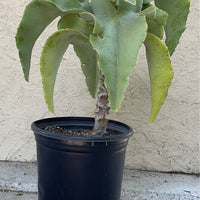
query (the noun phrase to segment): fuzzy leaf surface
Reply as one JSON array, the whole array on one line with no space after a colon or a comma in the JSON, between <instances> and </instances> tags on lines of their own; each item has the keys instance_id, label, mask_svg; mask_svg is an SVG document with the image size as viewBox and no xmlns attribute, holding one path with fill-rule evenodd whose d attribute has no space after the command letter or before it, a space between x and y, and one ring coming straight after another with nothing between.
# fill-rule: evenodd
<instances>
[{"instance_id":1,"label":"fuzzy leaf surface","mask_svg":"<svg viewBox=\"0 0 200 200\"><path fill-rule=\"evenodd\" d=\"M130 9L134 10L136 12L140 12L142 10L143 0L121 0L119 4L119 9L120 7L128 9L130 6Z\"/></svg>"},{"instance_id":2,"label":"fuzzy leaf surface","mask_svg":"<svg viewBox=\"0 0 200 200\"><path fill-rule=\"evenodd\" d=\"M49 37L44 46L43 49L41 56L41 60L40 64L41 68L41 72L43 87L45 99L48 107L51 112L54 113L53 98L53 93L58 69L63 56L69 45L70 44L78 44L89 43L88 38L79 32L69 29L61 29Z\"/></svg>"},{"instance_id":3,"label":"fuzzy leaf surface","mask_svg":"<svg viewBox=\"0 0 200 200\"><path fill-rule=\"evenodd\" d=\"M140 12L139 15L143 15L146 16L146 20L149 21L147 20L155 19L156 15L156 7L152 6L150 6Z\"/></svg>"},{"instance_id":4,"label":"fuzzy leaf surface","mask_svg":"<svg viewBox=\"0 0 200 200\"><path fill-rule=\"evenodd\" d=\"M186 24L188 13L189 15L190 1L188 0L155 0L155 3L157 7L167 12L168 14L168 18L167 23L165 28L166 36L166 44L168 47L170 55L172 55L175 50L175 49L179 42L180 38L182 34L186 28Z\"/></svg>"},{"instance_id":5,"label":"fuzzy leaf surface","mask_svg":"<svg viewBox=\"0 0 200 200\"><path fill-rule=\"evenodd\" d=\"M165 11L159 10L161 9L156 8L156 13L155 17L150 17L148 18L147 16L148 32L152 33L158 37L162 39L163 37L164 31L164 27L166 24L168 15Z\"/></svg>"},{"instance_id":6,"label":"fuzzy leaf surface","mask_svg":"<svg viewBox=\"0 0 200 200\"><path fill-rule=\"evenodd\" d=\"M130 3L134 5L136 4L136 0L123 0Z\"/></svg>"},{"instance_id":7,"label":"fuzzy leaf surface","mask_svg":"<svg viewBox=\"0 0 200 200\"><path fill-rule=\"evenodd\" d=\"M145 42L144 42L146 49L147 62L148 62L150 78L151 90L151 95L152 103L151 114L149 119L149 123L153 122L161 107L165 100L166 96L167 96L169 87L170 87L173 76L173 72L169 54L168 49L164 43L156 36L154 34L148 33Z\"/></svg>"},{"instance_id":8,"label":"fuzzy leaf surface","mask_svg":"<svg viewBox=\"0 0 200 200\"><path fill-rule=\"evenodd\" d=\"M19 53L19 55L23 70L25 78L28 82L29 76L30 66L32 50L35 43L37 39L44 30L54 19L63 14L63 12L71 11L72 12L76 10L80 9L80 4L78 0L33 0L32 2L28 4L24 12L24 14L21 22L18 28L16 38L16 43Z\"/></svg>"},{"instance_id":9,"label":"fuzzy leaf surface","mask_svg":"<svg viewBox=\"0 0 200 200\"><path fill-rule=\"evenodd\" d=\"M99 81L99 74L100 72L97 63L98 57L96 52L92 47L90 43L85 43L81 44L76 44L74 45L74 49L81 62L81 67L86 79L85 78L87 86L90 93L93 98L97 98L96 97L98 91Z\"/></svg>"},{"instance_id":10,"label":"fuzzy leaf surface","mask_svg":"<svg viewBox=\"0 0 200 200\"><path fill-rule=\"evenodd\" d=\"M74 44L74 49L81 62L81 67L84 74L86 78L86 83L89 91L92 97L95 98L97 93L99 81L99 70L97 64L97 55L96 51L94 51L90 43L84 43L82 44ZM75 30L80 32L88 37L91 33L92 29L91 25L83 20L76 14L70 13L72 14L68 14L61 19L58 24L58 29L65 29L67 28Z\"/></svg>"},{"instance_id":11,"label":"fuzzy leaf surface","mask_svg":"<svg viewBox=\"0 0 200 200\"><path fill-rule=\"evenodd\" d=\"M108 92L109 100L112 109L116 111L120 108L122 100L123 100L125 91L128 85L128 80L131 73L135 67L137 63L137 59L139 51L146 36L147 24L144 16L140 16L136 13L130 9L114 10L107 0L98 1L100 6L95 7L96 5L92 4L95 16L98 22L99 20L104 25L103 28L102 38L97 35L90 35L90 41L94 49L96 50L99 57L98 64L99 67L105 77L105 85ZM102 10L103 7L107 8L107 10ZM91 2L96 2L95 0Z\"/></svg>"},{"instance_id":12,"label":"fuzzy leaf surface","mask_svg":"<svg viewBox=\"0 0 200 200\"><path fill-rule=\"evenodd\" d=\"M75 13L70 13L62 17L58 23L58 29L63 29L67 28L75 30L80 32L88 37L89 37L89 36L92 32L93 27L88 23L81 18Z\"/></svg>"}]
</instances>

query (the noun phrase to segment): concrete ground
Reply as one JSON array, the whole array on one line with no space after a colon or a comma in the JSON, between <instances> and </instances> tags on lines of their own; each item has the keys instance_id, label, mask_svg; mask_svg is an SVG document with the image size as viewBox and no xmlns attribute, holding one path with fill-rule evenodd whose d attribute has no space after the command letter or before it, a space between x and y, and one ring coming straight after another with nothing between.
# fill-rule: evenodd
<instances>
[{"instance_id":1,"label":"concrete ground","mask_svg":"<svg viewBox=\"0 0 200 200\"><path fill-rule=\"evenodd\" d=\"M200 200L200 180L199 176L195 175L180 174L164 173L150 172L135 170L125 170L124 175L122 191L122 200ZM37 200L37 168L35 163L4 162L0 162L0 200Z\"/></svg>"}]
</instances>

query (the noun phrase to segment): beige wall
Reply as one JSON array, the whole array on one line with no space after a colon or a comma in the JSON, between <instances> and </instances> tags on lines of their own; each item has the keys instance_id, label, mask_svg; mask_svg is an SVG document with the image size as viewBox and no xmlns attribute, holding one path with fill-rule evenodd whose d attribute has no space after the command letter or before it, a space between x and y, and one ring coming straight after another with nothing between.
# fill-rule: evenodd
<instances>
[{"instance_id":1,"label":"beige wall","mask_svg":"<svg viewBox=\"0 0 200 200\"><path fill-rule=\"evenodd\" d=\"M135 129L135 134L130 141L127 154L126 166L132 168L165 171L178 171L192 173L199 173L199 120L198 116L199 112L199 49L199 1L192 0L191 12L188 23L188 28L184 34L180 44L172 58L172 62L174 67L175 76L166 101L159 114L156 121L151 124L147 124L148 118L150 111L150 93L148 73L145 60L141 58L144 54L142 50L138 66L130 78L130 82L122 108L118 113L111 113L110 117L130 124ZM15 45L14 37L24 8L28 1L24 0L0 0L0 7L0 94L0 160L25 161L35 161L36 157L34 136L30 130L31 121L38 119L51 116L47 109L43 99L42 89L39 68L39 57L42 44L49 33L54 30L51 26L41 37L34 48L30 80L30 84L24 81ZM93 116L93 112L95 108L95 101L89 96L84 82L84 78L79 67L79 62L71 48L64 57L59 73L55 91L55 103L57 116Z\"/></svg>"}]
</instances>

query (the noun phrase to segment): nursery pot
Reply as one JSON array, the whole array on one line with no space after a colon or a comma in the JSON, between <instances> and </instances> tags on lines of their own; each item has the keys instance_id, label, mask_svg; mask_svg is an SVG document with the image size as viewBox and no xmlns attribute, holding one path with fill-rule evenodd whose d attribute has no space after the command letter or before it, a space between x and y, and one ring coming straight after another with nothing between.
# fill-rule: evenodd
<instances>
[{"instance_id":1,"label":"nursery pot","mask_svg":"<svg viewBox=\"0 0 200 200\"><path fill-rule=\"evenodd\" d=\"M57 126L73 130L78 129L92 129L94 124L94 118L74 117L63 117L61 118L52 118L36 121L31 125L35 135L37 146L38 179L39 200L120 200L121 188L126 148L129 138L132 134L132 129L125 124L115 121L109 120L107 130L118 132L120 134L113 136L96 136L90 137L65 135L56 133L52 133L44 129L49 126Z\"/></svg>"}]
</instances>

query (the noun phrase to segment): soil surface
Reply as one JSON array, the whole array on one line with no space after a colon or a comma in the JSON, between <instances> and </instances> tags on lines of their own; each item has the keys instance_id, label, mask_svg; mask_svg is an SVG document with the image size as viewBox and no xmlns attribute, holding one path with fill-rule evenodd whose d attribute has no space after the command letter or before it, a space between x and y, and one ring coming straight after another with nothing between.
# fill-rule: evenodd
<instances>
[{"instance_id":1,"label":"soil surface","mask_svg":"<svg viewBox=\"0 0 200 200\"><path fill-rule=\"evenodd\" d=\"M48 126L50 127L46 127L45 130L46 130L53 133L68 135L75 136L82 136L87 137L91 136L92 132L92 130L86 129L78 129L72 130L57 126ZM116 132L107 132L102 135L103 136L114 136L120 134Z\"/></svg>"}]
</instances>

